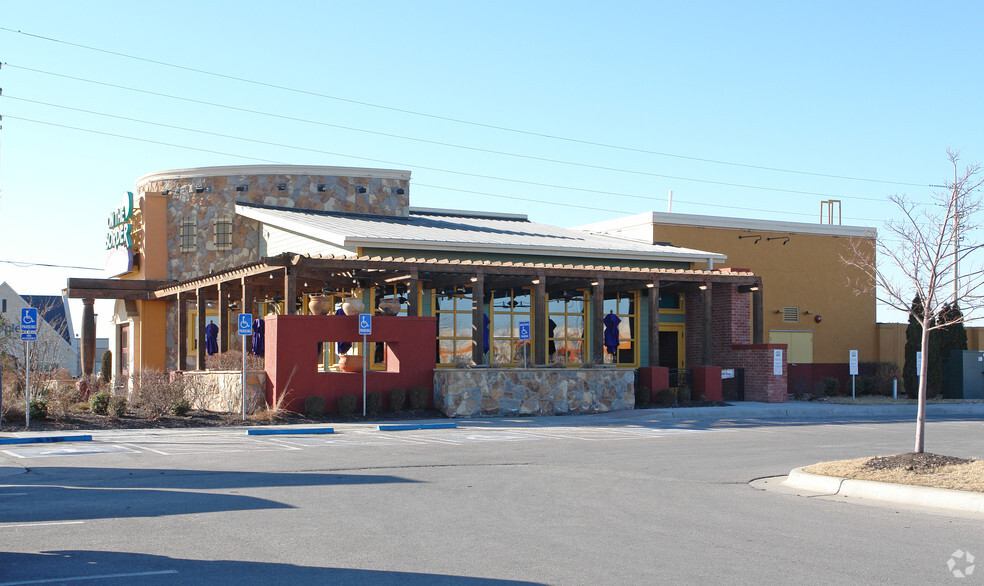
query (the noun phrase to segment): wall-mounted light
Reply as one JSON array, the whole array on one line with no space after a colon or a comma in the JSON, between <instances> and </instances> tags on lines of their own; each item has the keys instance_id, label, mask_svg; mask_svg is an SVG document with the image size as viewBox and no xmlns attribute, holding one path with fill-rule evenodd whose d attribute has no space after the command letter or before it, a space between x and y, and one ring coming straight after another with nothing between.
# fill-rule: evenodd
<instances>
[{"instance_id":1,"label":"wall-mounted light","mask_svg":"<svg viewBox=\"0 0 984 586\"><path fill-rule=\"evenodd\" d=\"M655 284L653 283L647 283L646 286L648 288L654 288L655 286Z\"/></svg>"},{"instance_id":2,"label":"wall-mounted light","mask_svg":"<svg viewBox=\"0 0 984 586\"><path fill-rule=\"evenodd\" d=\"M599 285L599 281L594 281L590 283L593 286L597 286Z\"/></svg>"},{"instance_id":3,"label":"wall-mounted light","mask_svg":"<svg viewBox=\"0 0 984 586\"><path fill-rule=\"evenodd\" d=\"M239 185L235 188L237 192L244 192L248 191L248 185L244 184L240 185Z\"/></svg>"},{"instance_id":4,"label":"wall-mounted light","mask_svg":"<svg viewBox=\"0 0 984 586\"><path fill-rule=\"evenodd\" d=\"M478 281L478 277L470 277L470 281L473 282L473 283Z\"/></svg>"},{"instance_id":5,"label":"wall-mounted light","mask_svg":"<svg viewBox=\"0 0 984 586\"><path fill-rule=\"evenodd\" d=\"M698 286L698 289L703 291L708 289L706 284L702 284Z\"/></svg>"},{"instance_id":6,"label":"wall-mounted light","mask_svg":"<svg viewBox=\"0 0 984 586\"><path fill-rule=\"evenodd\" d=\"M199 194L204 192L205 190L204 186L199 186L194 188L195 193L197 193Z\"/></svg>"},{"instance_id":7,"label":"wall-mounted light","mask_svg":"<svg viewBox=\"0 0 984 586\"><path fill-rule=\"evenodd\" d=\"M162 195L167 195L171 192L170 191L169 189L165 189L161 191Z\"/></svg>"},{"instance_id":8,"label":"wall-mounted light","mask_svg":"<svg viewBox=\"0 0 984 586\"><path fill-rule=\"evenodd\" d=\"M530 282L534 285L536 285L540 284L540 279L536 278L538 279L534 279Z\"/></svg>"},{"instance_id":9,"label":"wall-mounted light","mask_svg":"<svg viewBox=\"0 0 984 586\"><path fill-rule=\"evenodd\" d=\"M326 191L326 187L325 184L317 184L317 192L324 192Z\"/></svg>"},{"instance_id":10,"label":"wall-mounted light","mask_svg":"<svg viewBox=\"0 0 984 586\"><path fill-rule=\"evenodd\" d=\"M277 190L280 191L285 191L287 187L286 183L284 182L279 182L277 186Z\"/></svg>"},{"instance_id":11,"label":"wall-mounted light","mask_svg":"<svg viewBox=\"0 0 984 586\"><path fill-rule=\"evenodd\" d=\"M757 235L740 235L737 237L741 240L742 239L749 238L753 238L757 239L753 242L753 244L757 244L762 238L762 237L763 236L755 234Z\"/></svg>"},{"instance_id":12,"label":"wall-mounted light","mask_svg":"<svg viewBox=\"0 0 984 586\"><path fill-rule=\"evenodd\" d=\"M357 192L361 194L363 194L367 192L367 190L365 187L361 186L357 188Z\"/></svg>"},{"instance_id":13,"label":"wall-mounted light","mask_svg":"<svg viewBox=\"0 0 984 586\"><path fill-rule=\"evenodd\" d=\"M403 195L405 192L404 188L396 188L395 187L394 192L399 195Z\"/></svg>"},{"instance_id":14,"label":"wall-mounted light","mask_svg":"<svg viewBox=\"0 0 984 586\"><path fill-rule=\"evenodd\" d=\"M777 240L783 240L783 245L786 245L790 239L790 237L786 236L784 237L768 237L766 242L770 241Z\"/></svg>"}]
</instances>

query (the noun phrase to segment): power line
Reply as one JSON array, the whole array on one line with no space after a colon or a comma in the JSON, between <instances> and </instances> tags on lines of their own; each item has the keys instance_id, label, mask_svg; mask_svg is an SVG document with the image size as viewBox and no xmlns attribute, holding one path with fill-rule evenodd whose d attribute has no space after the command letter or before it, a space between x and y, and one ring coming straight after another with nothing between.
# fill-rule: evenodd
<instances>
[{"instance_id":1,"label":"power line","mask_svg":"<svg viewBox=\"0 0 984 586\"><path fill-rule=\"evenodd\" d=\"M4 263L13 265L19 268L36 267L59 268L75 269L80 270L101 271L105 269L99 268L87 267L57 264L35 263L23 261L4 260L0 260L0 263Z\"/></svg>"},{"instance_id":2,"label":"power line","mask_svg":"<svg viewBox=\"0 0 984 586\"><path fill-rule=\"evenodd\" d=\"M261 141L254 141L259 143L348 158L401 167L406 167L492 180L590 193L655 201L667 201L662 198L610 192L520 180L423 166L308 148ZM6 118L123 139L203 152L276 164L288 164L280 161L250 157L231 153L209 150L178 144L141 138L20 117L7 115ZM682 203L691 203L710 207L813 217L815 215L795 212L779 212L769 209L760 209L678 200ZM584 207L566 203L550 202L510 196L473 192L480 194L509 199L569 207ZM218 135L228 138L247 141L253 140L226 135ZM426 185L430 187L468 192L460 189ZM197 130L174 127L191 132L203 132L207 134L216 134ZM879 221L870 219L849 217L848 220ZM584 208L595 210L600 208ZM417 183L414 185L425 186Z\"/></svg>"},{"instance_id":3,"label":"power line","mask_svg":"<svg viewBox=\"0 0 984 586\"><path fill-rule=\"evenodd\" d=\"M170 63L90 46L4 27L0 27L0 31L4 31L59 44L152 64L243 83L320 98L422 117L523 135L617 150L714 164L792 174L902 186L926 187L922 184L813 172L758 165L670 153L561 136L472 121L361 101L303 89L275 84Z\"/></svg>"},{"instance_id":4,"label":"power line","mask_svg":"<svg viewBox=\"0 0 984 586\"><path fill-rule=\"evenodd\" d=\"M129 91L250 114L255 114L280 119L402 139L507 156L579 167L680 181L684 181L714 185L802 195L881 202L884 199L819 192L814 192L727 182L600 166L492 150L444 143L337 125L325 122L283 115L238 107L201 100L124 86L31 68L14 65L7 66L42 74ZM35 102L68 109L73 108L40 102ZM91 111L84 111L92 114L113 116Z\"/></svg>"}]
</instances>

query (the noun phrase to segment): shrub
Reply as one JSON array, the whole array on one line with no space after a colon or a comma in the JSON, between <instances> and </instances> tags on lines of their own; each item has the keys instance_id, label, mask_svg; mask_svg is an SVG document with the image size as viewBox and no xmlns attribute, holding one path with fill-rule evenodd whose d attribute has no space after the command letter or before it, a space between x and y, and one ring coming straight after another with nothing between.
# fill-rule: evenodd
<instances>
[{"instance_id":1,"label":"shrub","mask_svg":"<svg viewBox=\"0 0 984 586\"><path fill-rule=\"evenodd\" d=\"M127 407L127 401L125 396L121 395L112 395L110 398L107 411L110 417L119 418L126 414Z\"/></svg>"},{"instance_id":2,"label":"shrub","mask_svg":"<svg viewBox=\"0 0 984 586\"><path fill-rule=\"evenodd\" d=\"M108 392L101 391L91 396L89 403L90 410L93 414L102 415L107 415L110 401L110 396Z\"/></svg>"},{"instance_id":3,"label":"shrub","mask_svg":"<svg viewBox=\"0 0 984 586\"><path fill-rule=\"evenodd\" d=\"M389 393L389 403L391 411L396 412L403 410L406 400L406 389L392 389Z\"/></svg>"},{"instance_id":4,"label":"shrub","mask_svg":"<svg viewBox=\"0 0 984 586\"><path fill-rule=\"evenodd\" d=\"M823 391L825 395L830 396L838 395L839 393L840 384L838 379L834 377L825 377L823 380Z\"/></svg>"},{"instance_id":5,"label":"shrub","mask_svg":"<svg viewBox=\"0 0 984 586\"><path fill-rule=\"evenodd\" d=\"M663 405L670 405L676 402L677 394L675 389L662 389L656 393L656 403Z\"/></svg>"},{"instance_id":6,"label":"shrub","mask_svg":"<svg viewBox=\"0 0 984 586\"><path fill-rule=\"evenodd\" d=\"M692 389L688 386L681 386L676 388L677 394L677 400L680 402L688 402L692 400Z\"/></svg>"},{"instance_id":7,"label":"shrub","mask_svg":"<svg viewBox=\"0 0 984 586\"><path fill-rule=\"evenodd\" d=\"M33 399L30 403L30 419L42 420L47 418L48 412L48 408L47 401L43 399Z\"/></svg>"},{"instance_id":8,"label":"shrub","mask_svg":"<svg viewBox=\"0 0 984 586\"><path fill-rule=\"evenodd\" d=\"M243 367L243 355L241 351L237 350L229 350L229 351L212 355L206 356L206 369L210 370L229 371L240 371ZM252 371L263 370L264 367L263 358L247 352L246 359L246 371Z\"/></svg>"},{"instance_id":9,"label":"shrub","mask_svg":"<svg viewBox=\"0 0 984 586\"><path fill-rule=\"evenodd\" d=\"M875 393L875 379L868 376L857 376L855 382L856 387L855 389L857 394L862 395L870 395Z\"/></svg>"},{"instance_id":10,"label":"shrub","mask_svg":"<svg viewBox=\"0 0 984 586\"><path fill-rule=\"evenodd\" d=\"M112 375L112 352L107 350L103 353L101 366L100 377L101 382L105 384L109 383Z\"/></svg>"},{"instance_id":11,"label":"shrub","mask_svg":"<svg viewBox=\"0 0 984 586\"><path fill-rule=\"evenodd\" d=\"M345 416L352 415L355 411L358 401L356 396L352 395L345 395L338 398L338 411L340 415Z\"/></svg>"},{"instance_id":12,"label":"shrub","mask_svg":"<svg viewBox=\"0 0 984 586\"><path fill-rule=\"evenodd\" d=\"M305 415L308 417L322 417L325 412L325 399L321 396L312 395L305 398Z\"/></svg>"},{"instance_id":13,"label":"shrub","mask_svg":"<svg viewBox=\"0 0 984 586\"><path fill-rule=\"evenodd\" d=\"M635 408L644 408L649 405L651 392L649 388L645 386L635 386Z\"/></svg>"},{"instance_id":14,"label":"shrub","mask_svg":"<svg viewBox=\"0 0 984 586\"><path fill-rule=\"evenodd\" d=\"M177 416L186 416L191 409L191 405L189 401L184 397L178 397L173 404L171 410L172 413Z\"/></svg>"},{"instance_id":15,"label":"shrub","mask_svg":"<svg viewBox=\"0 0 984 586\"><path fill-rule=\"evenodd\" d=\"M366 394L366 413L370 415L378 415L382 409L382 395L377 392L371 392Z\"/></svg>"},{"instance_id":16,"label":"shrub","mask_svg":"<svg viewBox=\"0 0 984 586\"><path fill-rule=\"evenodd\" d=\"M80 400L87 400L94 394L98 392L101 386L99 377L91 376L86 377L82 377L77 380L75 384L75 388L79 394Z\"/></svg>"},{"instance_id":17,"label":"shrub","mask_svg":"<svg viewBox=\"0 0 984 586\"><path fill-rule=\"evenodd\" d=\"M426 408L428 401L428 389L424 387L414 387L410 389L409 397L410 407L411 410L420 410Z\"/></svg>"},{"instance_id":18,"label":"shrub","mask_svg":"<svg viewBox=\"0 0 984 586\"><path fill-rule=\"evenodd\" d=\"M154 370L141 370L132 377L134 402L148 412L149 416L153 419L159 418L172 410L175 401L184 396L185 384L184 377L170 377L166 372Z\"/></svg>"}]
</instances>

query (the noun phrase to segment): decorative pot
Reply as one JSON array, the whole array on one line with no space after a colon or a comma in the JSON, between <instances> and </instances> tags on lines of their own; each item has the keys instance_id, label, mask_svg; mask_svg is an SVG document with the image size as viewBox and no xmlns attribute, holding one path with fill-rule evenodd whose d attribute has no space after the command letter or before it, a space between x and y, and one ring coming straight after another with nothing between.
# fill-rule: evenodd
<instances>
[{"instance_id":1,"label":"decorative pot","mask_svg":"<svg viewBox=\"0 0 984 586\"><path fill-rule=\"evenodd\" d=\"M364 368L364 363L363 356L357 355L343 355L339 357L338 365L341 372L362 372Z\"/></svg>"},{"instance_id":2,"label":"decorative pot","mask_svg":"<svg viewBox=\"0 0 984 586\"><path fill-rule=\"evenodd\" d=\"M387 316L395 316L399 314L401 307L400 302L395 299L388 298L380 300L377 304L377 306L382 315Z\"/></svg>"},{"instance_id":3,"label":"decorative pot","mask_svg":"<svg viewBox=\"0 0 984 586\"><path fill-rule=\"evenodd\" d=\"M341 307L345 315L349 316L353 315L357 315L363 312L365 307L363 301L358 298L345 298Z\"/></svg>"},{"instance_id":4,"label":"decorative pot","mask_svg":"<svg viewBox=\"0 0 984 586\"><path fill-rule=\"evenodd\" d=\"M314 315L326 315L330 313L332 308L331 305L331 299L329 296L321 295L311 295L308 306L310 313Z\"/></svg>"}]
</instances>

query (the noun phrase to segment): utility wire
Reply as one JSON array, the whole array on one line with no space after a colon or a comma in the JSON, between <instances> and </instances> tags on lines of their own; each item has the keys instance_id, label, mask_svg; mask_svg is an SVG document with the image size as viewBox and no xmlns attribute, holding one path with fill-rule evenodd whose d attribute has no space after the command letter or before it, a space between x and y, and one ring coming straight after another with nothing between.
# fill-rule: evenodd
<instances>
[{"instance_id":1,"label":"utility wire","mask_svg":"<svg viewBox=\"0 0 984 586\"><path fill-rule=\"evenodd\" d=\"M489 124L388 106L362 101L286 86L189 67L99 48L4 27L0 27L0 31L14 33L41 40L161 66L263 87L368 107L433 119L523 135L623 151L715 164L793 174L894 185L918 187L926 187L922 184L857 177L797 170L733 162L707 158L683 155L548 134Z\"/></svg>"},{"instance_id":2,"label":"utility wire","mask_svg":"<svg viewBox=\"0 0 984 586\"><path fill-rule=\"evenodd\" d=\"M64 268L81 270L102 271L102 268L98 268L77 266L56 264L35 263L24 261L0 260L0 263L4 263L13 265L19 268L34 267Z\"/></svg>"},{"instance_id":3,"label":"utility wire","mask_svg":"<svg viewBox=\"0 0 984 586\"><path fill-rule=\"evenodd\" d=\"M325 122L277 114L156 92L67 75L14 65L4 64L10 67L57 77L134 92L250 114L260 115L274 118L383 136L440 145L551 163L652 177L730 187L734 187L784 193L844 199L852 199L882 202L883 198L872 198L819 192L815 192L717 181L593 165L478 148L413 138L337 125Z\"/></svg>"},{"instance_id":4,"label":"utility wire","mask_svg":"<svg viewBox=\"0 0 984 586\"><path fill-rule=\"evenodd\" d=\"M406 167L478 178L568 190L654 201L666 201L666 198L652 197L594 190L528 181L436 168L333 152L255 140L259 143L348 158L401 167ZM257 158L188 146L179 144L141 138L15 116L6 115L7 119L16 120L62 128L117 138L234 157L275 164L288 164L277 160ZM814 214L791 212L779 212L775 210L750 208L677 200L680 203L690 203L709 207L813 217ZM584 207L571 204L476 192L471 192L509 199L569 207ZM191 129L186 129L171 126L173 128L213 135L217 134ZM226 135L217 135L238 140L252 141L253 140ZM847 217L848 220L871 221L879 221L871 219ZM426 186L437 188L467 192L456 188ZM584 208L602 211L614 211L595 208ZM414 185L425 186L418 183Z\"/></svg>"}]
</instances>

